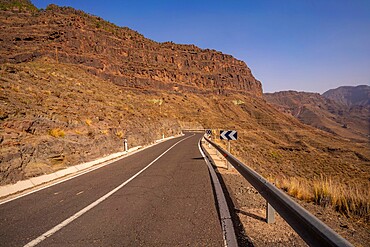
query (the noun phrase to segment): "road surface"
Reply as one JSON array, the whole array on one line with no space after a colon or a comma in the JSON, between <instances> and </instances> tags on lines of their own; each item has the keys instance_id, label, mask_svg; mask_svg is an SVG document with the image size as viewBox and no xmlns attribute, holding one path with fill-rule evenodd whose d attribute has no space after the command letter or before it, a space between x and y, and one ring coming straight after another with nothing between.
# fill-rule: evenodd
<instances>
[{"instance_id":1,"label":"road surface","mask_svg":"<svg viewBox=\"0 0 370 247\"><path fill-rule=\"evenodd\" d=\"M188 134L183 137L176 138L154 146L86 174L17 199L0 205L0 246L55 246L223 246L223 238L208 170L197 146L201 134Z\"/></svg>"}]
</instances>

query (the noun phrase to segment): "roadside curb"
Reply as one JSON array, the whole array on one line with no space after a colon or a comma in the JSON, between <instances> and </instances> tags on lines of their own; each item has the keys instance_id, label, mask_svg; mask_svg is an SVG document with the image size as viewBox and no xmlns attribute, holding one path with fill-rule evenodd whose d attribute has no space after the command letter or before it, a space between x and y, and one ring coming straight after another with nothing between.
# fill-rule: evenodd
<instances>
[{"instance_id":1,"label":"roadside curb","mask_svg":"<svg viewBox=\"0 0 370 247\"><path fill-rule=\"evenodd\" d=\"M137 146L129 149L128 151L113 153L104 157L91 161L66 168L55 172L50 174L47 174L25 180L18 181L17 183L3 186L0 187L0 199L5 199L7 196L24 191L48 182L52 182L54 180L59 179L68 175L75 174L85 171L97 165L101 165L99 168L112 163L118 160L127 156L138 152L163 142L177 137L183 136L183 134L180 135L167 137L167 138L157 140L152 144L145 146ZM0 204L2 203L0 200Z\"/></svg>"},{"instance_id":2,"label":"roadside curb","mask_svg":"<svg viewBox=\"0 0 370 247\"><path fill-rule=\"evenodd\" d=\"M204 147L202 143L203 139L201 139L198 144L199 150L206 164L207 164L211 179L215 192L217 202L218 206L220 220L221 226L223 232L224 244L225 247L237 247L238 244L232 220L230 213L225 196L220 183L209 159L213 159L212 157L208 157L204 152L206 152Z\"/></svg>"}]
</instances>

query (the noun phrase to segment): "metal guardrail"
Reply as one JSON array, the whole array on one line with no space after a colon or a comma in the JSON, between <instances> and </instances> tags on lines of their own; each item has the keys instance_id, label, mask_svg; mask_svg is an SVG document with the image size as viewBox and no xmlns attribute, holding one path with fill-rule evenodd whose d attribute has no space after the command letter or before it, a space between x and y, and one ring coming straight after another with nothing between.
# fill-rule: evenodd
<instances>
[{"instance_id":1,"label":"metal guardrail","mask_svg":"<svg viewBox=\"0 0 370 247\"><path fill-rule=\"evenodd\" d=\"M205 129L182 129L182 132L191 132L204 133L205 131Z\"/></svg>"},{"instance_id":2,"label":"metal guardrail","mask_svg":"<svg viewBox=\"0 0 370 247\"><path fill-rule=\"evenodd\" d=\"M295 202L284 193L253 170L241 162L232 155L210 140L206 138L203 138L209 143L227 159L230 163L267 201L302 238L309 246L339 246L341 247L354 246L330 228L321 221Z\"/></svg>"}]
</instances>

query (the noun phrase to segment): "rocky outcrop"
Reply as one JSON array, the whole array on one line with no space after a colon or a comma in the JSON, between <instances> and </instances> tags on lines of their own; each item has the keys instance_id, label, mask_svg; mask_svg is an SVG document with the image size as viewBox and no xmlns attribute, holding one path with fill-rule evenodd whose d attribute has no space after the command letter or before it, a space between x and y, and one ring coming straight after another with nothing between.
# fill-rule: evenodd
<instances>
[{"instance_id":1,"label":"rocky outcrop","mask_svg":"<svg viewBox=\"0 0 370 247\"><path fill-rule=\"evenodd\" d=\"M201 93L210 92L218 94L224 94L234 91L258 96L262 95L261 83L255 79L250 70L245 63L230 56L214 50L201 49L193 45L179 45L171 42L157 43L128 28L121 28L99 18L71 8L49 5L46 10L29 12L9 11L2 11L0 16L0 55L0 63L10 62L17 63L31 61L44 56L52 58L61 63L78 64L91 74L113 82L118 85L125 87L145 89L160 89Z\"/></svg>"}]
</instances>

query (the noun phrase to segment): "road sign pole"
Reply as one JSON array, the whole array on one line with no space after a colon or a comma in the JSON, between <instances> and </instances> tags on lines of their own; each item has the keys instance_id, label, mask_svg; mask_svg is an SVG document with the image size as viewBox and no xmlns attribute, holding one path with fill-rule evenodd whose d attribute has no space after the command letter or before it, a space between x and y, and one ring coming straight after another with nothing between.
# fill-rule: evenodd
<instances>
[{"instance_id":1,"label":"road sign pole","mask_svg":"<svg viewBox=\"0 0 370 247\"><path fill-rule=\"evenodd\" d=\"M229 139L228 142L228 150L229 154L231 151L231 147L229 146L231 146L230 141ZM230 170L231 169L231 165L230 162L229 163L226 159L227 165L227 169Z\"/></svg>"}]
</instances>

